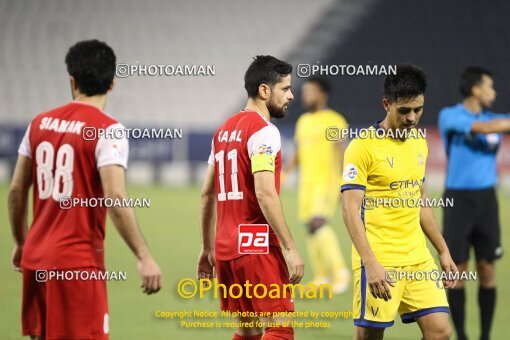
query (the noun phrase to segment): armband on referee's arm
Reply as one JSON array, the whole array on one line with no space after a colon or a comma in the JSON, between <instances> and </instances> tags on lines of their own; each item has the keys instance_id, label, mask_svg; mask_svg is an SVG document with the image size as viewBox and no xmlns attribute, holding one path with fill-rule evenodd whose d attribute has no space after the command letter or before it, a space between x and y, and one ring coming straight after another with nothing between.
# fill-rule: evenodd
<instances>
[{"instance_id":1,"label":"armband on referee's arm","mask_svg":"<svg viewBox=\"0 0 510 340\"><path fill-rule=\"evenodd\" d=\"M252 173L254 173L262 171L270 171L274 173L275 171L275 156L271 154L264 153L262 154L257 154L252 156L251 159L251 167Z\"/></svg>"}]
</instances>

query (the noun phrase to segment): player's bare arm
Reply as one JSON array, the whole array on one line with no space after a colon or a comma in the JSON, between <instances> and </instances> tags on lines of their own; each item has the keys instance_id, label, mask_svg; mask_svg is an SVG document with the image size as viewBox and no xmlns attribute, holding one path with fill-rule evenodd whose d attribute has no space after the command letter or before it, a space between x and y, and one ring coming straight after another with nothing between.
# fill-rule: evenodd
<instances>
[{"instance_id":1,"label":"player's bare arm","mask_svg":"<svg viewBox=\"0 0 510 340\"><path fill-rule=\"evenodd\" d=\"M290 283L295 284L300 282L304 274L304 264L296 248L290 231L285 221L284 215L279 197L276 191L274 173L270 171L259 171L254 174L254 181L255 193L260 207L264 216L277 235L281 243L285 257L290 268Z\"/></svg>"},{"instance_id":2,"label":"player's bare arm","mask_svg":"<svg viewBox=\"0 0 510 340\"><path fill-rule=\"evenodd\" d=\"M152 257L137 223L134 210L127 207L113 207L109 209L109 215L113 223L121 236L133 252L137 259L137 267L142 280L141 287L144 293L150 294L158 292L162 286L162 275L159 267ZM125 171L123 167L116 165L109 165L99 168L99 171L105 197L122 200L128 197L125 185Z\"/></svg>"},{"instance_id":3,"label":"player's bare arm","mask_svg":"<svg viewBox=\"0 0 510 340\"><path fill-rule=\"evenodd\" d=\"M21 272L21 266L20 266L23 248L28 228L27 218L29 189L32 184L32 162L30 158L20 155L18 158L14 172L8 197L8 209L10 222L15 245L12 256L12 264L15 271Z\"/></svg>"},{"instance_id":4,"label":"player's bare arm","mask_svg":"<svg viewBox=\"0 0 510 340\"><path fill-rule=\"evenodd\" d=\"M371 294L376 298L380 298L386 301L392 298L389 285L394 286L394 282L390 281L386 276L385 268L378 262L371 248L367 239L364 226L360 216L360 212L364 195L364 191L360 190L352 189L343 191L342 203L343 207L343 217L352 241L362 260L366 273L367 280Z\"/></svg>"},{"instance_id":5,"label":"player's bare arm","mask_svg":"<svg viewBox=\"0 0 510 340\"><path fill-rule=\"evenodd\" d=\"M488 134L491 133L499 133L506 132L510 131L510 118L500 118L487 121L476 121L472 124L471 128L471 132L476 133Z\"/></svg>"},{"instance_id":6,"label":"player's bare arm","mask_svg":"<svg viewBox=\"0 0 510 340\"><path fill-rule=\"evenodd\" d=\"M424 233L436 249L440 257L440 265L445 272L458 272L457 268L450 254L449 250L436 222L436 220L431 207L422 207L420 210L420 224ZM457 282L456 280L449 280L444 282L445 288L454 288ZM422 187L421 192L421 197L424 202L428 199L428 196Z\"/></svg>"},{"instance_id":7,"label":"player's bare arm","mask_svg":"<svg viewBox=\"0 0 510 340\"><path fill-rule=\"evenodd\" d=\"M201 193L201 222L202 246L197 265L197 279L210 279L214 277L215 256L214 255L214 237L215 215L215 205L216 203L214 177L214 166L209 165Z\"/></svg>"}]
</instances>

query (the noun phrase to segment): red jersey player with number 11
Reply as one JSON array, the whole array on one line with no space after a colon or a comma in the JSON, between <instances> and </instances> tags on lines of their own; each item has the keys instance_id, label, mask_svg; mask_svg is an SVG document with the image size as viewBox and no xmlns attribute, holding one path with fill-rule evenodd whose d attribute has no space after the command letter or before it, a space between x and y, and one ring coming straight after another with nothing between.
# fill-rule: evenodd
<instances>
[{"instance_id":1,"label":"red jersey player with number 11","mask_svg":"<svg viewBox=\"0 0 510 340\"><path fill-rule=\"evenodd\" d=\"M262 284L269 290L276 284L282 288L284 284L297 283L302 279L304 267L303 262L295 247L293 239L285 221L279 196L281 160L281 143L279 131L269 120L273 118L283 118L293 97L291 90L291 76L292 66L271 56L257 56L251 64L245 74L245 85L249 98L246 108L225 121L214 134L208 169L202 192L202 210L201 214L202 236L202 250L199 257L197 273L199 279L212 278L215 267L219 282L228 288L235 284L242 286ZM277 298L260 297L261 289L258 297L253 293L249 299L245 291L239 299L220 292L222 309L234 312L293 312L294 308L289 291ZM232 339L294 339L294 332L292 327L267 327L262 338L262 329L255 327L238 327ZM265 318L259 318L263 324L269 322L273 324L288 322L288 318ZM258 318L242 317L237 321L250 322ZM216 234L214 238L215 209L217 213Z\"/></svg>"}]
</instances>

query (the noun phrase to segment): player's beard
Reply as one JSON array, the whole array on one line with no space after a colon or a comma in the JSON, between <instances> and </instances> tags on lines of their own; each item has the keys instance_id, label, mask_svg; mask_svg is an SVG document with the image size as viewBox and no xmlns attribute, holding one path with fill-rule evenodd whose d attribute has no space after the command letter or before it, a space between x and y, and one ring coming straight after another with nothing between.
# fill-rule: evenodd
<instances>
[{"instance_id":1,"label":"player's beard","mask_svg":"<svg viewBox=\"0 0 510 340\"><path fill-rule=\"evenodd\" d=\"M274 103L273 98L273 96L271 95L266 105L269 113L272 118L280 119L285 117L288 105L289 104L286 104L282 106L281 107Z\"/></svg>"}]
</instances>

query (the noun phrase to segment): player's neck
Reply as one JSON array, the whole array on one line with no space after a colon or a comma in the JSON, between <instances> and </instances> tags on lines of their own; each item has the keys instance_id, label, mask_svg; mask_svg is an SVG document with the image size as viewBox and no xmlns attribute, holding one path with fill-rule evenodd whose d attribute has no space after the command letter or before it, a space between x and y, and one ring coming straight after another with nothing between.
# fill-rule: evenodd
<instances>
[{"instance_id":1,"label":"player's neck","mask_svg":"<svg viewBox=\"0 0 510 340\"><path fill-rule=\"evenodd\" d=\"M397 127L391 126L387 118L386 118L378 124L378 126L386 131L388 131L397 132L395 131L399 128Z\"/></svg>"},{"instance_id":2,"label":"player's neck","mask_svg":"<svg viewBox=\"0 0 510 340\"><path fill-rule=\"evenodd\" d=\"M469 98L464 99L463 102L464 107L470 112L476 114L480 114L482 110L482 106L479 101L474 98L469 97Z\"/></svg>"},{"instance_id":3,"label":"player's neck","mask_svg":"<svg viewBox=\"0 0 510 340\"><path fill-rule=\"evenodd\" d=\"M378 126L383 129L386 130L386 131L391 129L391 128L388 123L387 119L385 117L385 119L378 123ZM392 130L394 130L393 128Z\"/></svg>"},{"instance_id":4,"label":"player's neck","mask_svg":"<svg viewBox=\"0 0 510 340\"><path fill-rule=\"evenodd\" d=\"M321 111L327 110L328 109L327 104L320 104L312 108L310 108L309 112L311 113L315 113Z\"/></svg>"},{"instance_id":5,"label":"player's neck","mask_svg":"<svg viewBox=\"0 0 510 340\"><path fill-rule=\"evenodd\" d=\"M73 99L76 101L82 102L96 107L100 109L100 110L104 110L104 109L106 105L106 95L87 96L80 94L79 94Z\"/></svg>"},{"instance_id":6,"label":"player's neck","mask_svg":"<svg viewBox=\"0 0 510 340\"><path fill-rule=\"evenodd\" d=\"M391 131L395 133L398 129L398 127L391 126L389 122L387 116L385 119L378 124L378 126L386 131ZM405 138L395 138L400 141L403 142L407 139Z\"/></svg>"},{"instance_id":7,"label":"player's neck","mask_svg":"<svg viewBox=\"0 0 510 340\"><path fill-rule=\"evenodd\" d=\"M247 110L250 110L255 111L262 115L269 121L271 117L270 116L269 112L266 106L263 102L250 98L249 97L246 107Z\"/></svg>"}]
</instances>

